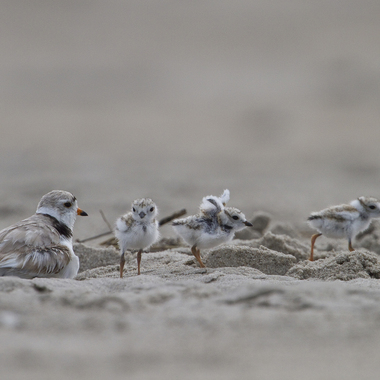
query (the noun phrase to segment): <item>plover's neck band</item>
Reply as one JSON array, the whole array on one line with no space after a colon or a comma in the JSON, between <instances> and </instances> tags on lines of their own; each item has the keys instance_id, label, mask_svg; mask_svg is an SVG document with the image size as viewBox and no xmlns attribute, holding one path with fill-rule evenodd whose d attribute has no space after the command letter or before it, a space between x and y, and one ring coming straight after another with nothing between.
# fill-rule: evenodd
<instances>
[{"instance_id":1,"label":"plover's neck band","mask_svg":"<svg viewBox=\"0 0 380 380\"><path fill-rule=\"evenodd\" d=\"M71 239L73 235L72 230L65 224L59 221L54 217L48 214L42 214L41 212L41 215L43 215L49 218L52 222L53 227L55 228L60 235L61 236L67 239Z\"/></svg>"}]
</instances>

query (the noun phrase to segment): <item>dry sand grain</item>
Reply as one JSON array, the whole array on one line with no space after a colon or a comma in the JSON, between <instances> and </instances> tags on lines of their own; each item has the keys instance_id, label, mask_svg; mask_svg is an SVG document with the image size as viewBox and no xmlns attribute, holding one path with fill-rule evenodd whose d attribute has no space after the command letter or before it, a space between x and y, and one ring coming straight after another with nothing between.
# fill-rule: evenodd
<instances>
[{"instance_id":1,"label":"dry sand grain","mask_svg":"<svg viewBox=\"0 0 380 380\"><path fill-rule=\"evenodd\" d=\"M115 249L96 249L76 244L75 248L81 257L93 257L93 268L84 270L73 280L1 278L0 283L0 336L6 344L1 345L0 365L6 369L7 379L48 378L66 379L70 376L79 376L83 379L120 378L169 378L230 379L236 376L247 379L258 373L264 378L301 378L300 372L309 379L338 378L343 374L346 379L365 378L377 370L380 310L380 285L377 279L380 273L380 266L377 255L364 250L356 252L338 252L333 257L312 262L299 261L292 255L274 251L264 247L256 248L239 245L224 246L211 250L207 256L207 264L217 264L217 268L198 268L188 249L143 253L142 274L137 277L136 258L132 255L127 259L125 278L119 279L118 255ZM331 354L334 362L328 367L317 368L310 356L326 362ZM276 240L285 247L289 240L286 236L276 236ZM353 357L366 365L359 373ZM297 278L313 278L311 282ZM115 260L114 264L101 266Z\"/></svg>"}]
</instances>

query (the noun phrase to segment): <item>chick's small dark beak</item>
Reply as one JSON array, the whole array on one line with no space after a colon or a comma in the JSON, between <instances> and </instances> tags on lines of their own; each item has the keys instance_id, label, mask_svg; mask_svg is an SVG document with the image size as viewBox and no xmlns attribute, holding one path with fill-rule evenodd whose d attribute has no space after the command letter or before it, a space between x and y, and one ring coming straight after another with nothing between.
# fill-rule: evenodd
<instances>
[{"instance_id":1,"label":"chick's small dark beak","mask_svg":"<svg viewBox=\"0 0 380 380\"><path fill-rule=\"evenodd\" d=\"M247 226L252 227L253 225L253 224L247 221L246 221L243 223Z\"/></svg>"},{"instance_id":2,"label":"chick's small dark beak","mask_svg":"<svg viewBox=\"0 0 380 380\"><path fill-rule=\"evenodd\" d=\"M84 211L79 208L77 210L77 215L84 216L88 216L88 214Z\"/></svg>"},{"instance_id":3,"label":"chick's small dark beak","mask_svg":"<svg viewBox=\"0 0 380 380\"><path fill-rule=\"evenodd\" d=\"M140 212L139 215L142 220L144 218L146 214L144 212Z\"/></svg>"}]
</instances>

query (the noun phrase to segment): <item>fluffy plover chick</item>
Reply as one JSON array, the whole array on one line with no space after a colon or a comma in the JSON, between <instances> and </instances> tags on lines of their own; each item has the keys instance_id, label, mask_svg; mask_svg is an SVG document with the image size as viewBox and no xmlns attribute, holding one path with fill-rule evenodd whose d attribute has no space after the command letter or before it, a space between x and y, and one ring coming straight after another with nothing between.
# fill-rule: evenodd
<instances>
[{"instance_id":1,"label":"fluffy plover chick","mask_svg":"<svg viewBox=\"0 0 380 380\"><path fill-rule=\"evenodd\" d=\"M72 242L73 227L77 215L88 216L78 206L76 198L70 193L66 191L54 190L43 196L38 205L36 213L32 216L0 231L0 276L16 276L24 278L45 277L72 278L76 276L79 268L79 260L73 251Z\"/></svg>"},{"instance_id":2,"label":"fluffy plover chick","mask_svg":"<svg viewBox=\"0 0 380 380\"><path fill-rule=\"evenodd\" d=\"M202 268L205 267L200 254L200 249L209 249L232 240L235 232L240 230L247 226L253 226L246 219L244 214L238 209L231 207L224 207L220 199L205 197L200 207L200 213L181 219L175 220L172 225L176 233L183 238L184 241L191 246L191 251Z\"/></svg>"},{"instance_id":3,"label":"fluffy plover chick","mask_svg":"<svg viewBox=\"0 0 380 380\"><path fill-rule=\"evenodd\" d=\"M155 203L149 198L136 199L132 204L132 208L130 212L118 218L116 222L115 235L119 242L119 246L121 251L120 268L120 278L123 278L123 270L125 262L125 251L128 249L138 249L137 259L138 271L138 275L140 275L140 264L142 251L150 246L159 238L158 221L155 219L158 213Z\"/></svg>"},{"instance_id":4,"label":"fluffy plover chick","mask_svg":"<svg viewBox=\"0 0 380 380\"><path fill-rule=\"evenodd\" d=\"M372 218L380 218L380 201L375 198L362 196L346 205L333 206L317 212L313 212L308 219L308 224L319 232L311 237L311 248L310 261L313 261L313 255L315 240L322 235L333 238L344 238L348 239L348 247L350 251L354 250L352 246L352 240L358 233L367 229L370 223Z\"/></svg>"}]
</instances>

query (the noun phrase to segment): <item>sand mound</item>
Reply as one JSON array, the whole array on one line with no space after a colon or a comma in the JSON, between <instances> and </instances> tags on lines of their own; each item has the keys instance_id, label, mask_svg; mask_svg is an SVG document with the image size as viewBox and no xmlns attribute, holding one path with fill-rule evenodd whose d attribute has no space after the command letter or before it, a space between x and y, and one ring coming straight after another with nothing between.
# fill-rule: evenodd
<instances>
[{"instance_id":1,"label":"sand mound","mask_svg":"<svg viewBox=\"0 0 380 380\"><path fill-rule=\"evenodd\" d=\"M299 238L299 235L290 223L276 222L271 226L269 231L273 234L278 235L286 235L292 238Z\"/></svg>"},{"instance_id":2,"label":"sand mound","mask_svg":"<svg viewBox=\"0 0 380 380\"><path fill-rule=\"evenodd\" d=\"M75 254L79 257L80 263L79 273L90 269L114 264L119 263L120 259L120 255L118 251L114 247L104 248L96 248L87 246L79 243L75 243L73 247Z\"/></svg>"},{"instance_id":3,"label":"sand mound","mask_svg":"<svg viewBox=\"0 0 380 380\"><path fill-rule=\"evenodd\" d=\"M254 248L258 248L262 246L274 251L280 252L287 255L291 255L295 257L297 261L309 259L310 250L309 246L300 242L300 241L296 239L286 235L282 235L274 234L271 232L267 232L264 236L259 239L252 240L248 241L233 241L234 244L239 245L247 245Z\"/></svg>"},{"instance_id":4,"label":"sand mound","mask_svg":"<svg viewBox=\"0 0 380 380\"><path fill-rule=\"evenodd\" d=\"M355 244L360 247L369 250L378 254L380 254L380 230L377 224L373 225L371 225L368 230L361 234L357 236Z\"/></svg>"},{"instance_id":5,"label":"sand mound","mask_svg":"<svg viewBox=\"0 0 380 380\"><path fill-rule=\"evenodd\" d=\"M181 274L185 272L191 267L197 268L195 257L182 253L181 251L173 250L168 250L160 252L145 252L142 254L141 269L141 274L158 274L164 277L172 273ZM101 278L105 277L114 278L119 278L119 266L120 256L118 256L110 265L104 266L93 266L78 274L76 278L78 280L84 280L90 278ZM137 266L136 253L128 253L125 258L124 276L128 277L137 275ZM96 254L101 256L102 249L97 249ZM105 255L109 254L109 249L103 249Z\"/></svg>"},{"instance_id":6,"label":"sand mound","mask_svg":"<svg viewBox=\"0 0 380 380\"><path fill-rule=\"evenodd\" d=\"M352 252L346 251L337 252L333 257L329 257L325 259L319 260L313 262L307 261L300 262L288 271L286 275L301 279L314 278L324 280L342 280L346 281L358 278L380 278L380 263L376 254L363 249Z\"/></svg>"},{"instance_id":7,"label":"sand mound","mask_svg":"<svg viewBox=\"0 0 380 380\"><path fill-rule=\"evenodd\" d=\"M197 270L199 274L207 274L211 268L227 268L246 267L253 268L263 274L282 276L286 275L302 280L311 278L322 280L350 280L358 278L380 278L380 265L377 254L364 249L359 249L353 252L343 250L344 242L334 240L335 246L330 250L332 242L321 242L320 249L315 256L320 259L313 262L308 261L309 255L309 245L286 235L277 235L269 231L259 239L247 240L235 240L229 245L224 245L202 253L207 269L201 269L188 248L178 248L155 252L143 253L141 266L142 274L156 274L164 278L169 278L174 275L181 277L190 270ZM76 278L78 280L85 280L91 278L119 278L119 252L112 247L108 248L94 248L75 243L74 248L81 261L80 272ZM124 276L136 276L137 268L136 253L127 253ZM371 242L375 245L377 237L373 234L364 236L357 245Z\"/></svg>"},{"instance_id":8,"label":"sand mound","mask_svg":"<svg viewBox=\"0 0 380 380\"><path fill-rule=\"evenodd\" d=\"M262 246L255 248L244 246L229 245L211 250L207 256L206 260L207 266L212 268L221 267L233 267L246 266L255 268L266 274L283 275L296 263L296 259L294 256L275 251Z\"/></svg>"},{"instance_id":9,"label":"sand mound","mask_svg":"<svg viewBox=\"0 0 380 380\"><path fill-rule=\"evenodd\" d=\"M270 214L263 212L256 212L253 217L253 218L249 220L252 224L252 227L244 229L235 233L235 238L242 240L248 240L257 239L261 237L264 233L270 223L271 219Z\"/></svg>"}]
</instances>

